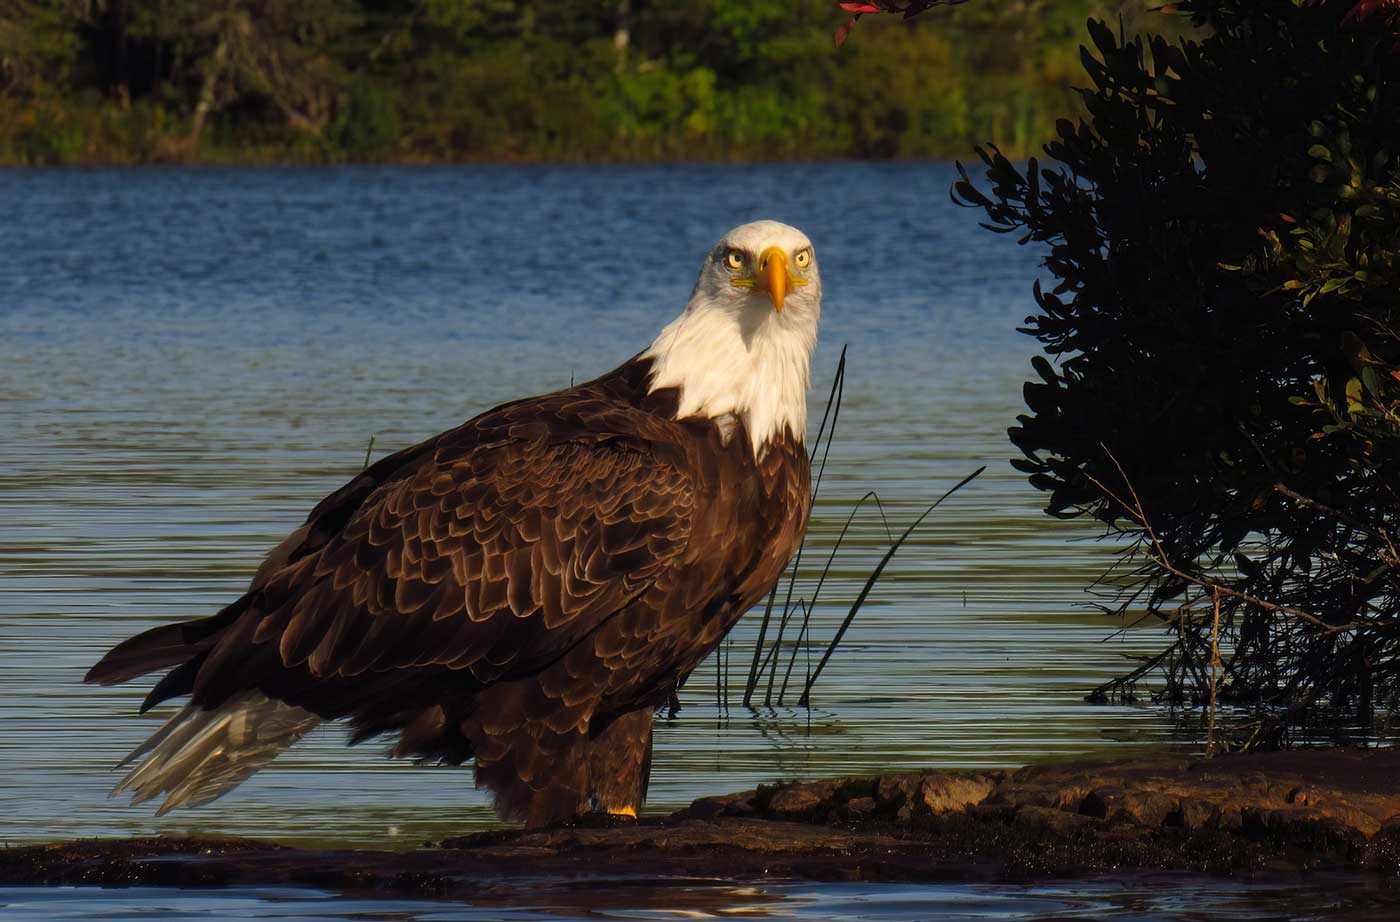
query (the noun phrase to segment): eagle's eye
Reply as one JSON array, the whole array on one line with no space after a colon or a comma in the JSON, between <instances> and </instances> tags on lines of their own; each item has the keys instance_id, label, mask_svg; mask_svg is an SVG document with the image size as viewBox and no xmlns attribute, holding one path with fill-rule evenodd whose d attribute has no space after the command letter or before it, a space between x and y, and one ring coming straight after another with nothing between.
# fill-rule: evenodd
<instances>
[{"instance_id":1,"label":"eagle's eye","mask_svg":"<svg viewBox=\"0 0 1400 922\"><path fill-rule=\"evenodd\" d=\"M746 262L744 254L740 251L736 249L731 249L726 252L725 259L726 265L733 270L739 270L744 268Z\"/></svg>"},{"instance_id":2,"label":"eagle's eye","mask_svg":"<svg viewBox=\"0 0 1400 922\"><path fill-rule=\"evenodd\" d=\"M804 269L810 265L811 259L811 250L807 247L794 254L794 263L797 268Z\"/></svg>"}]
</instances>

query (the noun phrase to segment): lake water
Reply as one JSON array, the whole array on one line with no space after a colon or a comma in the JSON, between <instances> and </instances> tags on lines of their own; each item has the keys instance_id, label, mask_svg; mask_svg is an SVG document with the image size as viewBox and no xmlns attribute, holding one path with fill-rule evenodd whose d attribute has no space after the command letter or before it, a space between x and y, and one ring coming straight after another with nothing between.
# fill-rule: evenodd
<instances>
[{"instance_id":1,"label":"lake water","mask_svg":"<svg viewBox=\"0 0 1400 922\"><path fill-rule=\"evenodd\" d=\"M819 416L842 344L850 345L845 404L796 594L806 594L853 501L874 488L894 529L980 464L988 471L937 511L898 555L816 687L811 711L786 701L746 710L737 699L756 631L755 612L728 643L729 700L717 696L715 663L704 664L683 692L684 711L659 728L649 811L769 781L931 766L1015 766L1050 757L1126 750L1168 737L1172 721L1157 709L1086 705L1085 692L1164 640L1152 631L1124 631L1086 608L1083 588L1107 559L1091 528L1042 516L1038 497L1010 467L1008 439L1034 343L1014 329L1029 312L1039 254L976 228L976 214L950 204L948 165L849 165L743 167L77 171L0 172L0 653L0 841L190 832L272 836L291 841L406 847L494 822L468 771L389 762L376 742L347 750L338 730L324 727L219 803L159 819L108 797L113 764L157 726L158 715L134 716L149 683L106 689L81 686L81 674L113 643L155 624L212 613L239 593L263 553L363 464L371 435L378 458L515 396L547 391L606 371L643 347L684 304L704 252L731 225L766 216L801 226L816 243L827 294L811 404ZM858 519L814 614L813 643L824 644L887 543L886 525L871 507ZM792 680L799 683L819 647L798 652Z\"/></svg>"},{"instance_id":2,"label":"lake water","mask_svg":"<svg viewBox=\"0 0 1400 922\"><path fill-rule=\"evenodd\" d=\"M486 884L482 900L471 906L422 900L367 900L314 890L277 888L216 890L0 888L0 916L8 922L74 922L78 920L159 920L163 922L203 922L212 917L295 922L365 922L374 918L404 922L561 922L565 920L654 920L744 918L833 922L928 922L1102 922L1109 919L1130 922L1392 922L1400 912L1400 895L1386 886L1347 877L1325 877L1302 884L1257 884L1199 879L1186 875L1154 875L1123 878L1016 885L785 884L739 886L704 880L676 881L659 893L653 882L538 886L527 893Z\"/></svg>"}]
</instances>

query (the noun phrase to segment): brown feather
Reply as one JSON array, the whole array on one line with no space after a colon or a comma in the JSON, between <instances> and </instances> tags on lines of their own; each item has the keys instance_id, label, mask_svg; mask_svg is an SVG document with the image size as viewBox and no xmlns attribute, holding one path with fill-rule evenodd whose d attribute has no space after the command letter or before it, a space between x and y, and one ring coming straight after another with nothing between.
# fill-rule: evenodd
<instances>
[{"instance_id":1,"label":"brown feather","mask_svg":"<svg viewBox=\"0 0 1400 922\"><path fill-rule=\"evenodd\" d=\"M478 782L492 788L504 813L538 823L566 817L590 803L641 802L650 758L650 708L663 703L736 621L773 586L802 537L808 512L809 471L802 443L790 436L775 439L757 462L742 422L726 421L728 439L709 420L675 420L675 392L647 393L648 362L636 359L602 378L557 393L505 405L375 464L316 506L306 523L268 557L245 596L216 618L157 629L119 646L88 676L94 681L115 681L176 665L161 694L192 693L192 705L210 710L240 695L259 694L323 718L348 718L358 738L399 731L399 753L454 762L475 757ZM598 755L598 746L615 748L615 758Z\"/></svg>"}]
</instances>

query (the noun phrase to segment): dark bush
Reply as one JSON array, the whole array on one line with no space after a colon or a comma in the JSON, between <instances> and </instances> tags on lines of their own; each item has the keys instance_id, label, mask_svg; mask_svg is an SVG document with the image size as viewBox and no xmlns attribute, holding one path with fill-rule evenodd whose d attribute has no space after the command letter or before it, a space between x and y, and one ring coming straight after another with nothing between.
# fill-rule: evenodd
<instances>
[{"instance_id":1,"label":"dark bush","mask_svg":"<svg viewBox=\"0 0 1400 922\"><path fill-rule=\"evenodd\" d=\"M1045 151L1057 166L1014 165L993 146L980 150L988 185L980 189L964 173L954 198L985 210L988 228L1047 245L1052 287L1034 289L1039 311L1025 323L1053 360L1034 359L1038 380L1024 387L1028 412L1010 432L1032 484L1047 493L1051 516L1093 516L1136 545L1113 575L1109 613L1160 618L1172 635L1168 649L1099 692L1128 697L1138 679L1159 679L1154 692L1175 704L1209 702L1217 674L1220 701L1248 706L1251 716L1233 724L1236 742L1277 744L1322 732L1364 736L1378 707L1389 709L1400 684L1400 310L1400 42L1387 14L1396 4L1267 0L1187 0L1177 5L1209 37L1172 44L1161 38L1123 42L1106 23L1090 21L1093 50L1084 50L1086 118L1062 122ZM1220 664L1211 669L1212 629L1218 626Z\"/></svg>"}]
</instances>

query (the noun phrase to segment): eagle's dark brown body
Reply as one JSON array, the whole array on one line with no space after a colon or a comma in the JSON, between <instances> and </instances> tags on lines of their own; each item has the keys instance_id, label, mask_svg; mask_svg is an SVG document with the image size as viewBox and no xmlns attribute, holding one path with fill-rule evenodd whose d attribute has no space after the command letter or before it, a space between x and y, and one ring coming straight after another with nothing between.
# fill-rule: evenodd
<instances>
[{"instance_id":1,"label":"eagle's dark brown body","mask_svg":"<svg viewBox=\"0 0 1400 922\"><path fill-rule=\"evenodd\" d=\"M356 739L398 733L397 754L456 762L475 759L478 783L493 789L503 813L536 825L568 819L588 810L635 810L644 796L650 758L652 714L744 613L771 588L802 539L809 507L809 469L802 443L789 433L773 439L756 458L742 421L675 418L676 391L647 392L650 360L635 359L600 379L552 394L508 404L378 462L317 505L304 526L272 553L244 596L213 617L157 628L117 646L88 675L103 684L170 667L146 705L187 693L196 707L212 711L252 693L352 725Z\"/></svg>"}]
</instances>

